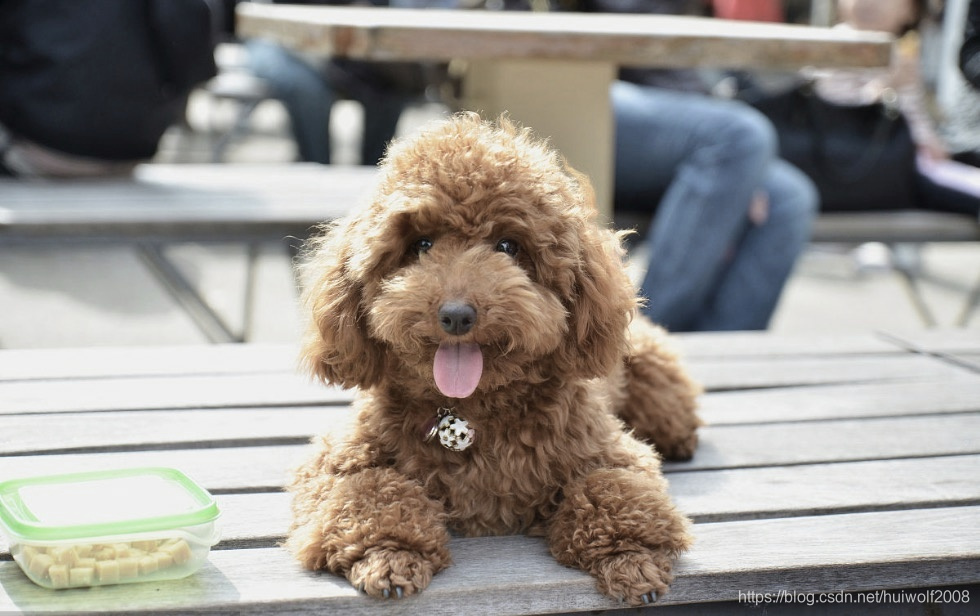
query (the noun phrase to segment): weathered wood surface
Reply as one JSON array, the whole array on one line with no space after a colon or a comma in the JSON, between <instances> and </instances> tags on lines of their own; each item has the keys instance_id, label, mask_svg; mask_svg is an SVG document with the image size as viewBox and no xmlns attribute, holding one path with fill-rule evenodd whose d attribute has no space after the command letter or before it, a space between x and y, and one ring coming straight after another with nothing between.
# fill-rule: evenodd
<instances>
[{"instance_id":1,"label":"weathered wood surface","mask_svg":"<svg viewBox=\"0 0 980 616\"><path fill-rule=\"evenodd\" d=\"M0 381L49 380L66 380L105 377L119 378L142 377L233 375L294 373L298 364L298 347L292 345L251 343L247 345L235 344L213 344L190 349L186 346L134 347L83 347L60 349L56 352L46 349L29 349L7 350L0 354Z\"/></svg>"},{"instance_id":2,"label":"weathered wood surface","mask_svg":"<svg viewBox=\"0 0 980 616\"><path fill-rule=\"evenodd\" d=\"M0 182L3 199L0 203L0 239L63 236L169 236L182 239L208 236L236 238L245 235L276 239L288 234L307 234L311 226L347 213L366 199L377 177L377 170L371 167L304 164L262 165L176 165L146 164L138 167L132 178L79 181Z\"/></svg>"},{"instance_id":3,"label":"weathered wood surface","mask_svg":"<svg viewBox=\"0 0 980 616\"><path fill-rule=\"evenodd\" d=\"M160 365L160 374L152 376L139 366L120 368L126 378L107 377L106 370L88 366L76 370L56 364L52 372L77 375L56 380L33 378L43 366L15 370L21 377L7 380L0 376L0 399L5 401L0 414L72 411L225 407L238 406L294 406L308 404L336 404L349 402L354 394L334 388L325 388L290 369L285 352L276 352L276 357L266 363L258 354L254 365L236 361L242 371L232 373L227 366L209 368L199 359L189 361L191 366L200 366L205 375L194 374L179 362ZM737 360L713 358L692 359L691 372L707 391L756 389L808 385L879 382L906 382L948 377L952 380L970 375L961 367L939 362L925 355L896 351L885 356L861 355L798 356L792 361L775 361L771 358L744 357ZM112 366L125 358L109 356ZM201 358L222 355L203 351ZM17 360L0 360L11 365ZM44 355L30 352L35 359Z\"/></svg>"},{"instance_id":4,"label":"weathered wood surface","mask_svg":"<svg viewBox=\"0 0 980 616\"><path fill-rule=\"evenodd\" d=\"M223 408L235 406L292 406L304 404L325 404L349 402L353 394L337 389L317 386L304 376L286 373L236 375L136 377L121 379L100 378L57 381L34 380L30 381L0 382L0 399L5 400L4 410L0 414L46 413L68 411L98 411L140 409L200 408Z\"/></svg>"},{"instance_id":5,"label":"weathered wood surface","mask_svg":"<svg viewBox=\"0 0 980 616\"><path fill-rule=\"evenodd\" d=\"M708 424L714 426L755 423L799 422L830 419L913 416L922 414L924 409L929 409L929 414L963 413L976 412L979 405L977 387L972 379L955 380L951 379L836 385L828 385L818 388L799 386L714 393L702 399L701 415Z\"/></svg>"},{"instance_id":6,"label":"weathered wood surface","mask_svg":"<svg viewBox=\"0 0 980 616\"><path fill-rule=\"evenodd\" d=\"M480 60L538 59L604 61L623 66L647 66L797 69L807 66L870 67L886 66L890 61L891 37L882 33L848 32L826 28L659 15L640 15L413 10L334 7L291 7L249 4L238 7L237 31L243 36L267 36L302 51L373 60L450 60L456 58Z\"/></svg>"},{"instance_id":7,"label":"weathered wood surface","mask_svg":"<svg viewBox=\"0 0 980 616\"><path fill-rule=\"evenodd\" d=\"M163 376L267 373L293 373L298 364L298 347L293 345L261 344L219 344L197 347L192 351L187 346L163 347L107 348L100 347L59 349L56 354L44 349L6 350L0 357L0 380L62 379L102 377ZM901 340L874 334L830 335L792 335L761 338L752 332L724 332L707 334L685 334L676 338L675 343L685 358L730 360L758 357L827 357L884 354L899 355L907 350ZM962 330L938 330L927 335L938 344L955 344L962 336Z\"/></svg>"},{"instance_id":8,"label":"weathered wood surface","mask_svg":"<svg viewBox=\"0 0 980 616\"><path fill-rule=\"evenodd\" d=\"M783 361L747 359L737 361L723 360L704 360L692 363L691 374L709 390L733 390L843 383L853 383L883 381L904 382L910 380L947 376L954 378L961 375L961 370L956 367L933 361L929 358L916 355L905 356L867 357L802 358L797 361Z\"/></svg>"},{"instance_id":9,"label":"weathered wood surface","mask_svg":"<svg viewBox=\"0 0 980 616\"><path fill-rule=\"evenodd\" d=\"M892 354L907 350L895 341L876 333L858 334L790 334L761 338L756 332L730 332L688 333L675 337L675 345L685 358L722 360L784 357L789 358L822 357Z\"/></svg>"},{"instance_id":10,"label":"weathered wood surface","mask_svg":"<svg viewBox=\"0 0 980 616\"><path fill-rule=\"evenodd\" d=\"M740 591L832 592L980 583L980 401L980 374L944 355L946 351L966 356L980 354L980 337L961 330L956 337L940 332L912 332L827 339L738 334L679 336L690 365L710 386L701 403L707 423L693 461L664 465L677 505L695 520L696 545L678 564L677 579L664 603L735 601ZM0 352L0 478L141 465L176 465L215 493L222 509L223 539L201 572L182 581L54 592L35 587L20 572L0 540L0 610L191 610L221 608L248 613L304 612L509 614L614 609L619 605L598 595L589 576L556 565L541 540L516 537L453 540L454 566L438 576L421 596L393 604L362 598L343 579L303 572L278 545L289 525L289 496L281 491L291 469L308 453L310 436L325 431L340 433L353 421L349 393L318 387L296 374L293 347L214 347L198 348Z\"/></svg>"},{"instance_id":11,"label":"weathered wood surface","mask_svg":"<svg viewBox=\"0 0 980 616\"><path fill-rule=\"evenodd\" d=\"M129 411L98 413L98 424L91 414L27 415L0 416L0 443L8 455L24 455L33 452L49 454L178 446L188 448L302 444L315 434L330 430L343 431L354 418L341 407L271 408L265 409L237 409L170 412L166 411ZM805 422L707 426L703 430L698 455L693 461L678 464L677 468L692 470L709 468L744 467L911 456L944 455L979 452L980 442L964 441L963 433L980 434L980 412L973 413L810 421ZM43 420L58 427L56 431L36 429ZM874 439L868 439L868 431L873 431Z\"/></svg>"},{"instance_id":12,"label":"weathered wood surface","mask_svg":"<svg viewBox=\"0 0 980 616\"><path fill-rule=\"evenodd\" d=\"M517 614L614 609L620 604L595 593L593 580L584 573L557 565L542 540L523 537L453 539L454 566L434 578L430 587L420 595L395 604L360 597L347 582L334 576L305 572L280 548L216 550L202 570L185 581L51 592L39 590L9 562L0 563L0 608L26 610L95 610L119 609L135 611L220 609L238 605L241 613L308 612L358 614L424 613L433 614ZM978 507L945 508L698 525L699 543L678 563L676 581L663 603L715 601L720 597L738 597L738 590L763 592L773 588L772 579L796 592L830 592L856 590L947 584L953 571L960 580L980 578ZM507 565L488 567L487 562Z\"/></svg>"}]
</instances>

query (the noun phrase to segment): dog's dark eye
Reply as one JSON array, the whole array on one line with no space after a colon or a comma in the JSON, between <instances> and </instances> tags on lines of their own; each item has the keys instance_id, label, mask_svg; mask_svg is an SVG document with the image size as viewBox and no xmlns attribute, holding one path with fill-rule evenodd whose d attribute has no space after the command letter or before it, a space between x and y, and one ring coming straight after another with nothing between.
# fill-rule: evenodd
<instances>
[{"instance_id":1,"label":"dog's dark eye","mask_svg":"<svg viewBox=\"0 0 980 616\"><path fill-rule=\"evenodd\" d=\"M518 242L508 239L503 239L498 241L495 247L496 251L504 253L512 257L516 256L519 250Z\"/></svg>"},{"instance_id":2,"label":"dog's dark eye","mask_svg":"<svg viewBox=\"0 0 980 616\"><path fill-rule=\"evenodd\" d=\"M417 254L420 255L429 251L433 245L433 241L428 238L421 238L412 244L412 251Z\"/></svg>"}]
</instances>

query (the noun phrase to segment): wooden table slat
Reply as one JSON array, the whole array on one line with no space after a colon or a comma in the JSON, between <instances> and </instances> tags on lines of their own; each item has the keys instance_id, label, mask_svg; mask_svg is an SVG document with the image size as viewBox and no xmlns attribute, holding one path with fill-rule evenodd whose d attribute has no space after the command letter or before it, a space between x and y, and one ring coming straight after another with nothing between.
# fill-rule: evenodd
<instances>
[{"instance_id":1,"label":"wooden table slat","mask_svg":"<svg viewBox=\"0 0 980 616\"><path fill-rule=\"evenodd\" d=\"M677 470L695 470L731 468L980 453L980 413L831 420L796 423L706 426L702 429L698 451L692 462L668 463L666 467ZM150 411L58 416L58 432L37 430L37 420L26 415L0 417L0 453L9 454L85 452L103 449L183 449L189 445L220 447L267 444L276 445L302 443L322 431L342 432L354 418L343 406L307 409L198 411L191 416L184 412Z\"/></svg>"},{"instance_id":2,"label":"wooden table slat","mask_svg":"<svg viewBox=\"0 0 980 616\"><path fill-rule=\"evenodd\" d=\"M299 353L297 345L251 343L247 345L231 344L138 347L85 347L58 349L6 349L0 356L0 381L13 380L148 376L163 376L290 372L297 369ZM833 335L801 334L761 337L756 332L724 332L675 334L675 343L685 360L694 363L704 360L731 360L778 358L790 361L806 358L825 358L846 356L901 355L910 347L916 345L938 351L967 351L980 347L980 341L967 330L930 330L916 333L886 332L885 337L871 334L843 334ZM904 340L906 347L897 343Z\"/></svg>"},{"instance_id":3,"label":"wooden table slat","mask_svg":"<svg viewBox=\"0 0 980 616\"><path fill-rule=\"evenodd\" d=\"M683 357L692 360L708 359L725 360L734 360L777 357L792 360L810 357L834 357L846 355L861 355L900 354L905 350L889 340L872 333L850 334L795 333L776 336L761 337L750 331L735 331L731 332L697 332L674 334L674 340Z\"/></svg>"},{"instance_id":4,"label":"wooden table slat","mask_svg":"<svg viewBox=\"0 0 980 616\"><path fill-rule=\"evenodd\" d=\"M791 467L773 467L668 474L672 494L680 509L699 521L784 517L875 510L902 509L969 504L980 504L980 455L822 464Z\"/></svg>"},{"instance_id":5,"label":"wooden table slat","mask_svg":"<svg viewBox=\"0 0 980 616\"><path fill-rule=\"evenodd\" d=\"M298 374L284 373L156 377L136 377L125 379L77 379L58 381L30 381L0 382L0 399L4 400L0 415L43 413L70 413L139 410L228 408L349 404L353 397L351 392L324 386Z\"/></svg>"},{"instance_id":6,"label":"wooden table slat","mask_svg":"<svg viewBox=\"0 0 980 616\"><path fill-rule=\"evenodd\" d=\"M321 407L172 411L129 411L89 414L61 414L45 417L49 423L58 423L58 431L41 431L37 429L38 419L31 415L0 415L0 454L49 453L99 449L154 449L158 448L183 449L189 443L218 448L249 444L285 444L306 442L313 436L324 432L344 430L355 417L346 406L325 406Z\"/></svg>"},{"instance_id":7,"label":"wooden table slat","mask_svg":"<svg viewBox=\"0 0 980 616\"><path fill-rule=\"evenodd\" d=\"M731 390L806 385L884 381L898 382L940 376L972 376L968 371L932 357L907 354L903 355L876 357L859 356L804 358L797 361L773 358L769 359L703 360L689 362L690 373L709 390Z\"/></svg>"},{"instance_id":8,"label":"wooden table slat","mask_svg":"<svg viewBox=\"0 0 980 616\"><path fill-rule=\"evenodd\" d=\"M799 422L833 419L850 419L973 412L980 411L980 379L929 379L920 381L888 382L758 389L707 393L701 397L699 413L706 423L713 426L764 423Z\"/></svg>"},{"instance_id":9,"label":"wooden table slat","mask_svg":"<svg viewBox=\"0 0 980 616\"><path fill-rule=\"evenodd\" d=\"M980 347L980 332L971 329L961 328L953 329L899 330L891 330L880 333L883 339L903 348L928 352L963 353L977 352Z\"/></svg>"},{"instance_id":10,"label":"wooden table slat","mask_svg":"<svg viewBox=\"0 0 980 616\"><path fill-rule=\"evenodd\" d=\"M280 489L288 479L289 471L297 466L310 454L309 444L297 445L275 445L222 448L170 449L132 451L61 454L44 454L9 456L0 456L0 478L37 476L62 474L68 470L82 472L138 467L175 466L208 489L221 493Z\"/></svg>"},{"instance_id":11,"label":"wooden table slat","mask_svg":"<svg viewBox=\"0 0 980 616\"><path fill-rule=\"evenodd\" d=\"M250 343L246 345L226 344L144 347L82 347L59 349L31 349L5 350L0 356L0 381L42 380L47 381L71 379L182 376L244 375L242 374L296 373L299 362L298 348L294 345Z\"/></svg>"},{"instance_id":12,"label":"wooden table slat","mask_svg":"<svg viewBox=\"0 0 980 616\"><path fill-rule=\"evenodd\" d=\"M272 406L349 403L352 393L319 385L303 375L285 373L190 375L153 377L70 379L59 381L39 380L0 381L0 414L40 413L145 409L186 409L268 405ZM708 391L721 390L787 387L805 385L922 380L950 377L967 379L976 378L970 371L937 358L907 354L879 357L855 356L806 358L791 361L784 358L748 359L733 361L711 360L692 360L688 362L692 374Z\"/></svg>"},{"instance_id":13,"label":"wooden table slat","mask_svg":"<svg viewBox=\"0 0 980 616\"><path fill-rule=\"evenodd\" d=\"M836 462L980 453L980 413L973 414L844 420L780 424L706 426L701 431L699 449L691 462L667 462L664 467L673 470L696 470L809 464L821 462Z\"/></svg>"}]
</instances>

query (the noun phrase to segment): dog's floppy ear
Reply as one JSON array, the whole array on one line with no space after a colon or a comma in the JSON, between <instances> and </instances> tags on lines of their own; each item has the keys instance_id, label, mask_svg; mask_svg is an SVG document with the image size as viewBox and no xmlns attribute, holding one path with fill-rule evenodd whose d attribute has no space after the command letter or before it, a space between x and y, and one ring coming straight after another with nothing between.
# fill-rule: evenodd
<instances>
[{"instance_id":1,"label":"dog's floppy ear","mask_svg":"<svg viewBox=\"0 0 980 616\"><path fill-rule=\"evenodd\" d=\"M565 346L560 352L567 365L578 374L587 378L608 374L618 361L622 361L627 345L627 327L637 307L637 295L624 267L621 235L598 226L595 221L596 211L592 189L584 175L568 167L569 172L580 185L582 202L574 209L573 222L578 234L578 261L574 277L574 287L569 307L569 333Z\"/></svg>"},{"instance_id":2,"label":"dog's floppy ear","mask_svg":"<svg viewBox=\"0 0 980 616\"><path fill-rule=\"evenodd\" d=\"M301 354L303 362L313 375L325 381L345 387L369 387L380 381L384 371L384 354L379 344L368 336L366 320L363 310L364 282L352 266L354 251L351 241L359 236L355 218L330 225L322 236L310 242L306 262L302 267L305 285L302 302L311 318L303 343Z\"/></svg>"}]
</instances>

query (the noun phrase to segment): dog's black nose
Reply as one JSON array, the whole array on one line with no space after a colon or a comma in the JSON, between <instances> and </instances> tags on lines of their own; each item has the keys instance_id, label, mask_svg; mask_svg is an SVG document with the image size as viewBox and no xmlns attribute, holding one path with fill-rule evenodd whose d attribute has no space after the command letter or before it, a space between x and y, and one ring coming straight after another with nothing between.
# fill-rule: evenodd
<instances>
[{"instance_id":1,"label":"dog's black nose","mask_svg":"<svg viewBox=\"0 0 980 616\"><path fill-rule=\"evenodd\" d=\"M475 323L477 318L477 313L474 307L464 302L450 301L442 305L438 312L438 316L441 327L446 332L452 335L463 335L470 331Z\"/></svg>"}]
</instances>

